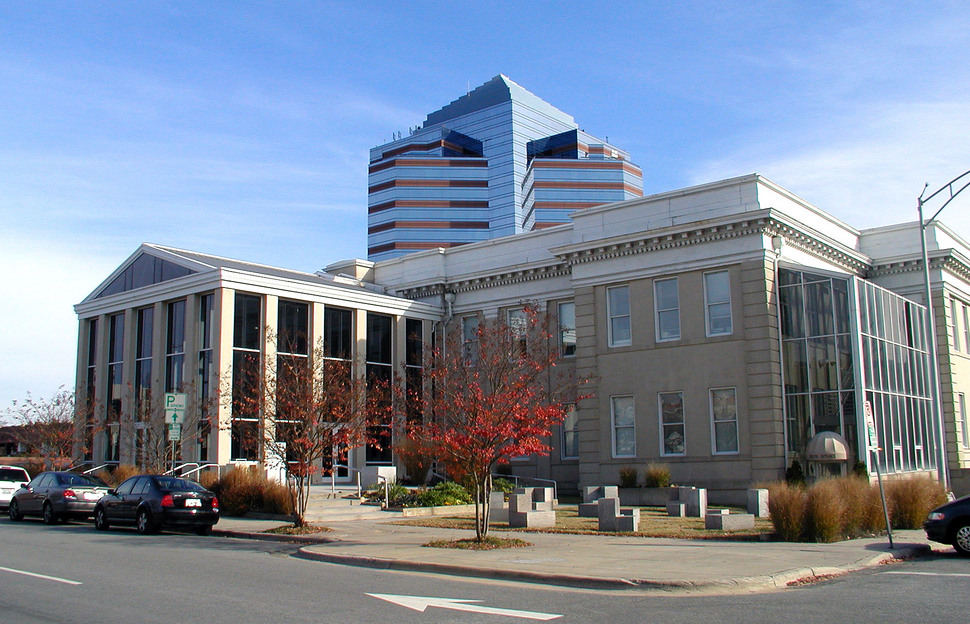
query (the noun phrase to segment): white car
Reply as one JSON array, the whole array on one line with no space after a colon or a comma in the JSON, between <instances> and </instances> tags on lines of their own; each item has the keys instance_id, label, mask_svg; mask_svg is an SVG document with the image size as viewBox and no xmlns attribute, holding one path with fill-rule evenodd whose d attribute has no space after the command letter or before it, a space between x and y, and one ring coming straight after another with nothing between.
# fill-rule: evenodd
<instances>
[{"instance_id":1,"label":"white car","mask_svg":"<svg viewBox=\"0 0 970 624\"><path fill-rule=\"evenodd\" d=\"M30 481L29 475L25 469L17 466L0 466L0 509L6 509L14 493Z\"/></svg>"}]
</instances>

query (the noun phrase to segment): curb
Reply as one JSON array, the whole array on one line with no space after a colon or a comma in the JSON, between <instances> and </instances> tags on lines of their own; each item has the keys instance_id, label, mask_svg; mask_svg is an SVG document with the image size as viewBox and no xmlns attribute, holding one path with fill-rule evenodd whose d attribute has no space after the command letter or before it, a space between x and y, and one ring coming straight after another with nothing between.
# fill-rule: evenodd
<instances>
[{"instance_id":1,"label":"curb","mask_svg":"<svg viewBox=\"0 0 970 624\"><path fill-rule=\"evenodd\" d=\"M393 571L425 572L458 576L545 584L584 589L643 590L671 593L696 593L717 594L744 593L788 588L795 581L810 581L819 577L844 574L880 565L891 560L906 558L929 553L932 549L926 545L915 545L865 558L843 566L818 568L810 567L788 570L765 576L730 578L709 581L658 580L601 577L508 570L377 557L361 556L321 552L302 546L294 556L308 560Z\"/></svg>"},{"instance_id":2,"label":"curb","mask_svg":"<svg viewBox=\"0 0 970 624\"><path fill-rule=\"evenodd\" d=\"M311 545L332 543L338 541L336 538L332 538L315 535L292 535L265 533L256 533L233 530L225 530L213 528L211 534L214 536L261 541L265 541L289 543L299 543Z\"/></svg>"}]
</instances>

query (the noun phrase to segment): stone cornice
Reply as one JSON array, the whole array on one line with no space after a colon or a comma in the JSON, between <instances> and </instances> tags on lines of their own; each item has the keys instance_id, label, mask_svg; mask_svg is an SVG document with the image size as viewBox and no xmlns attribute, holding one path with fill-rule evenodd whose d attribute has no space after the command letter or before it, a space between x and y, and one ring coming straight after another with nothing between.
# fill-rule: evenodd
<instances>
[{"instance_id":1,"label":"stone cornice","mask_svg":"<svg viewBox=\"0 0 970 624\"><path fill-rule=\"evenodd\" d=\"M739 237L756 236L782 237L787 245L836 265L850 273L864 277L871 267L863 254L818 236L795 223L791 223L763 211L720 223L708 223L700 227L686 227L677 231L645 232L583 244L554 248L550 250L561 262L548 265L496 272L490 275L479 275L450 282L437 282L395 290L397 294L410 299L440 295L445 292L461 292L569 275L573 265L726 240Z\"/></svg>"},{"instance_id":2,"label":"stone cornice","mask_svg":"<svg viewBox=\"0 0 970 624\"><path fill-rule=\"evenodd\" d=\"M945 270L965 280L970 282L970 266L964 260L953 255L952 250L934 251L930 252L929 264L931 270ZM923 268L922 258L917 258L900 259L888 262L875 264L866 276L871 278L917 272L922 272Z\"/></svg>"}]
</instances>

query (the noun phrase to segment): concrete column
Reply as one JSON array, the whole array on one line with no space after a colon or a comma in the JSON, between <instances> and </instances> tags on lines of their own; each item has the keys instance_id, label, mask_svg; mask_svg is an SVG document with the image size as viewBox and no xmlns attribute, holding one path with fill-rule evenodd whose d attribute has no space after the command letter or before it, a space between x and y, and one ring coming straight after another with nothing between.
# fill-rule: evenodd
<instances>
[{"instance_id":1,"label":"concrete column","mask_svg":"<svg viewBox=\"0 0 970 624\"><path fill-rule=\"evenodd\" d=\"M231 401L233 328L234 316L235 290L227 288L218 288L214 293L213 364L216 378L215 382L220 398L217 411L218 416L213 425L213 434L216 442L210 449L210 457L219 464L228 464L231 459L231 418L232 410Z\"/></svg>"}]
</instances>

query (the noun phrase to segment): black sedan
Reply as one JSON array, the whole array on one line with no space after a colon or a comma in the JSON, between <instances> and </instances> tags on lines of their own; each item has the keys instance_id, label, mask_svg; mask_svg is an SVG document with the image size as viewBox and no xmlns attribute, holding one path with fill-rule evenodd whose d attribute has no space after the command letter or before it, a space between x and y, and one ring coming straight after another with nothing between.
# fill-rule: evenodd
<instances>
[{"instance_id":1,"label":"black sedan","mask_svg":"<svg viewBox=\"0 0 970 624\"><path fill-rule=\"evenodd\" d=\"M200 535L208 535L219 518L219 506L217 496L192 480L171 476L139 475L126 480L99 500L94 510L94 523L97 530L107 530L112 525L133 525L140 534L154 533L161 528L179 528L190 529Z\"/></svg>"},{"instance_id":2,"label":"black sedan","mask_svg":"<svg viewBox=\"0 0 970 624\"><path fill-rule=\"evenodd\" d=\"M928 518L923 525L928 538L933 541L952 545L960 555L970 556L970 496L966 496L941 506L930 512Z\"/></svg>"},{"instance_id":3,"label":"black sedan","mask_svg":"<svg viewBox=\"0 0 970 624\"><path fill-rule=\"evenodd\" d=\"M9 503L8 512L10 519L15 521L20 520L26 515L39 516L49 525L68 518L83 519L91 516L97 502L110 488L96 477L71 472L51 471L39 474L25 486L15 492Z\"/></svg>"}]
</instances>

